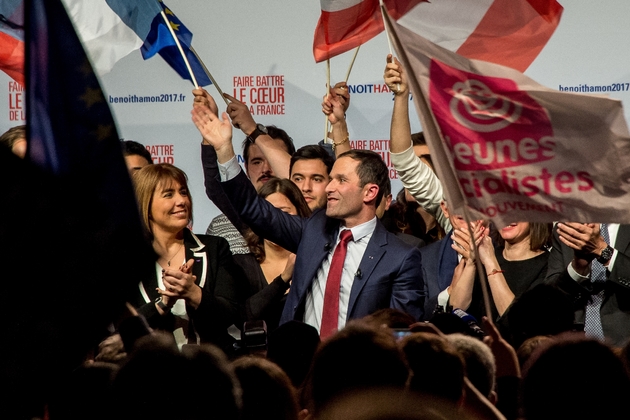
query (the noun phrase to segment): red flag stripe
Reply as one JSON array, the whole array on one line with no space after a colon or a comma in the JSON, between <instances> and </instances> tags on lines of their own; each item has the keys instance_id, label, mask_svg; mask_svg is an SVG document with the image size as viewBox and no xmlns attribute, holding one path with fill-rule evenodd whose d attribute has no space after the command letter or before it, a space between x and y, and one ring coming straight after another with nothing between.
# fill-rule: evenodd
<instances>
[{"instance_id":1,"label":"red flag stripe","mask_svg":"<svg viewBox=\"0 0 630 420\"><path fill-rule=\"evenodd\" d=\"M481 21L472 33L456 52L466 57L495 63L511 67L520 71L525 71L538 55L557 27L563 10L561 6L555 1L536 0L495 0Z\"/></svg>"},{"instance_id":2,"label":"red flag stripe","mask_svg":"<svg viewBox=\"0 0 630 420\"><path fill-rule=\"evenodd\" d=\"M378 0L364 0L352 6L338 11L329 12L323 9L316 29L314 39L313 52L317 63L350 50L370 40L384 30L383 23ZM398 19L415 6L425 0L386 0L385 4L390 14L394 19Z\"/></svg>"},{"instance_id":3,"label":"red flag stripe","mask_svg":"<svg viewBox=\"0 0 630 420\"><path fill-rule=\"evenodd\" d=\"M20 84L24 85L24 42L14 38L6 33L0 32L0 70L3 71Z\"/></svg>"}]
</instances>

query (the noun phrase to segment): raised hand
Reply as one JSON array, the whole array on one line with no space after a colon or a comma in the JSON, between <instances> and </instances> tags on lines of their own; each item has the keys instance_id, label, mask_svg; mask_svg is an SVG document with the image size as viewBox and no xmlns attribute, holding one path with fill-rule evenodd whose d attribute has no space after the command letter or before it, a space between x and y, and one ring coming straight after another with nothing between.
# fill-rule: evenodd
<instances>
[{"instance_id":1,"label":"raised hand","mask_svg":"<svg viewBox=\"0 0 630 420\"><path fill-rule=\"evenodd\" d=\"M203 88L198 88L192 90L193 98L193 107L204 105L210 109L213 114L218 115L218 107L213 97Z\"/></svg>"},{"instance_id":2,"label":"raised hand","mask_svg":"<svg viewBox=\"0 0 630 420\"><path fill-rule=\"evenodd\" d=\"M229 121L228 115L224 112L221 119L207 106L200 102L191 112L193 122L203 137L204 144L212 145L216 150L219 163L225 163L235 155L232 143L232 127Z\"/></svg>"},{"instance_id":3,"label":"raised hand","mask_svg":"<svg viewBox=\"0 0 630 420\"><path fill-rule=\"evenodd\" d=\"M322 112L328 116L330 123L334 125L341 121L345 120L345 111L338 98L335 98L330 95L325 96L322 103Z\"/></svg>"},{"instance_id":4,"label":"raised hand","mask_svg":"<svg viewBox=\"0 0 630 420\"><path fill-rule=\"evenodd\" d=\"M397 96L404 95L409 95L407 78L402 65L398 60L390 54L387 57L387 63L383 77L385 83L392 92Z\"/></svg>"},{"instance_id":5,"label":"raised hand","mask_svg":"<svg viewBox=\"0 0 630 420\"><path fill-rule=\"evenodd\" d=\"M226 111L230 118L234 127L241 130L244 134L249 135L256 129L256 123L251 114L247 105L233 97L225 93L222 95L230 101Z\"/></svg>"}]
</instances>

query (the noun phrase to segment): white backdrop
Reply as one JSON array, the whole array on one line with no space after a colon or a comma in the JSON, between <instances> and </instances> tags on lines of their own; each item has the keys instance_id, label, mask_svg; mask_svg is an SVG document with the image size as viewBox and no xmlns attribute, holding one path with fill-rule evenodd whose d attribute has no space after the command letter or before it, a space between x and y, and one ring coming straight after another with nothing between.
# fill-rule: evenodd
<instances>
[{"instance_id":1,"label":"white backdrop","mask_svg":"<svg viewBox=\"0 0 630 420\"><path fill-rule=\"evenodd\" d=\"M284 101L263 104L285 111L280 115L259 115L254 103L255 121L265 124L274 124L286 130L294 140L296 147L318 142L324 135L324 120L320 104L325 91L326 63L315 64L312 53L313 33L320 14L320 3L316 0L277 0L262 2L247 0L214 1L196 0L168 0L167 4L194 34L193 45L225 93L244 94L249 105L252 92L257 99L260 87L276 90L259 92L284 93ZM190 82L183 80L158 56L144 62L138 50L118 62L112 71L100 78L106 97L119 98L154 96L169 101L144 103L110 102L121 138L135 140L151 147L156 162L171 162L188 173L194 203L194 231L201 234L218 211L205 195L200 158L200 137L190 118L192 99ZM618 91L606 92L612 97L621 99L627 104L630 99L630 2L623 0L596 2L581 0L560 0L564 13L557 31L526 74L542 84L555 89L586 86L611 86ZM382 34L362 46L348 82L352 93L351 106L347 115L351 142L383 153L389 164L385 149L388 137L392 103L391 94L383 90L382 75L388 50L386 36ZM0 132L24 122L23 90L4 74L0 74ZM344 78L352 56L350 52L331 59L331 79L333 84ZM260 86L261 76L282 75L282 86ZM412 105L412 130L417 132L421 128ZM244 136L237 130L234 137L238 152ZM253 80L255 86L242 86L237 77ZM394 195L401 187L399 181L392 178ZM214 95L217 91L210 85L208 91ZM626 105L626 117L630 115L630 106ZM221 110L225 104L217 98Z\"/></svg>"}]
</instances>

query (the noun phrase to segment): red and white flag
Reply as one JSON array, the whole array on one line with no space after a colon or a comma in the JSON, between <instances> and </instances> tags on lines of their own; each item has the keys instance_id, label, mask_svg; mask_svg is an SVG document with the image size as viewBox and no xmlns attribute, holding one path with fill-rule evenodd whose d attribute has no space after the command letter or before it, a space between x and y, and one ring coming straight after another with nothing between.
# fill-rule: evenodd
<instances>
[{"instance_id":1,"label":"red and white flag","mask_svg":"<svg viewBox=\"0 0 630 420\"><path fill-rule=\"evenodd\" d=\"M348 51L370 40L384 30L383 19L380 9L379 0L321 0L321 15L315 31L313 51L316 62L320 62ZM427 0L383 0L390 15L397 19L420 3Z\"/></svg>"},{"instance_id":2,"label":"red and white flag","mask_svg":"<svg viewBox=\"0 0 630 420\"><path fill-rule=\"evenodd\" d=\"M522 72L533 62L553 34L559 23L564 8L554 0L435 0L430 3L420 4L399 20L400 25L447 49L469 58L492 62L514 68Z\"/></svg>"},{"instance_id":3,"label":"red and white flag","mask_svg":"<svg viewBox=\"0 0 630 420\"><path fill-rule=\"evenodd\" d=\"M555 0L439 0L426 1L420 0L385 0L384 3L390 16L408 29L443 47L467 57L501 64L523 71L533 62L558 26L563 9ZM322 61L361 45L384 30L378 0L321 0L322 13L315 32L313 51L316 63Z\"/></svg>"},{"instance_id":4,"label":"red and white flag","mask_svg":"<svg viewBox=\"0 0 630 420\"><path fill-rule=\"evenodd\" d=\"M630 136L624 117L621 101L601 96L560 92L540 85L514 69L482 61L470 60L438 46L389 19L395 44L407 73L416 106L438 174L444 185L449 202L460 215L467 208L473 218L492 218L499 226L518 221L569 221L630 223Z\"/></svg>"}]
</instances>

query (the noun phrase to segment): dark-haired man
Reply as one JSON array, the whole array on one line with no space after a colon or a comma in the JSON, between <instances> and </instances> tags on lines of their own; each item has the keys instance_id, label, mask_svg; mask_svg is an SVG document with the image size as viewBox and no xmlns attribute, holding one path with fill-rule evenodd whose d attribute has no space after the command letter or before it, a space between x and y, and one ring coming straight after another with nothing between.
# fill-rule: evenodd
<instances>
[{"instance_id":1,"label":"dark-haired man","mask_svg":"<svg viewBox=\"0 0 630 420\"><path fill-rule=\"evenodd\" d=\"M252 183L257 190L273 176L280 176L274 172L270 163L265 156L259 145L255 143L258 135L254 133L258 133L263 134L268 137L267 142L275 149L283 152L290 156L295 152L295 147L292 140L285 131L272 125L265 126L257 123L256 128L257 132L251 132L243 142L243 157L246 171Z\"/></svg>"},{"instance_id":2,"label":"dark-haired man","mask_svg":"<svg viewBox=\"0 0 630 420\"><path fill-rule=\"evenodd\" d=\"M267 165L263 169L269 172L261 172L261 178L271 174L282 178L290 178L299 188L312 211L326 205L326 199L325 188L329 180L329 176L334 160L323 146L310 145L300 148L297 152L289 147L286 140L278 137L269 127L265 127L255 121L246 104L229 95L223 94L230 102L226 111L230 118L234 127L240 129L247 137L246 142L250 142L251 146L244 145L244 157L247 163L246 153L246 147L250 147L258 153L259 163L265 162ZM246 167L250 178L255 185L250 169ZM277 141L283 139L286 147Z\"/></svg>"},{"instance_id":3,"label":"dark-haired man","mask_svg":"<svg viewBox=\"0 0 630 420\"><path fill-rule=\"evenodd\" d=\"M333 158L324 147L317 145L308 145L302 147L295 152L291 158L289 171L290 173L290 178L300 189L311 210L326 207L327 200L326 187L330 180L329 174L332 169L334 162Z\"/></svg>"},{"instance_id":4,"label":"dark-haired man","mask_svg":"<svg viewBox=\"0 0 630 420\"><path fill-rule=\"evenodd\" d=\"M128 171L132 175L144 167L154 163L153 162L151 155L144 145L132 140L121 140L122 150L123 148L123 154Z\"/></svg>"},{"instance_id":5,"label":"dark-haired man","mask_svg":"<svg viewBox=\"0 0 630 420\"><path fill-rule=\"evenodd\" d=\"M302 218L284 213L259 197L249 185L237 162L232 143L231 125L224 112L222 120L208 108L202 105L193 109L193 121L202 134L205 141L216 149L223 189L246 223L262 236L296 254L294 276L281 321L300 320L316 327L323 338L344 326L347 320L362 317L382 308L392 307L403 310L418 319L422 318L424 293L419 250L404 243L388 232L376 217L376 210L383 196L384 183L389 181L387 167L377 153L363 150L352 150L339 156L330 174L331 180L326 188L327 198L326 210L315 211L310 218Z\"/></svg>"}]
</instances>

